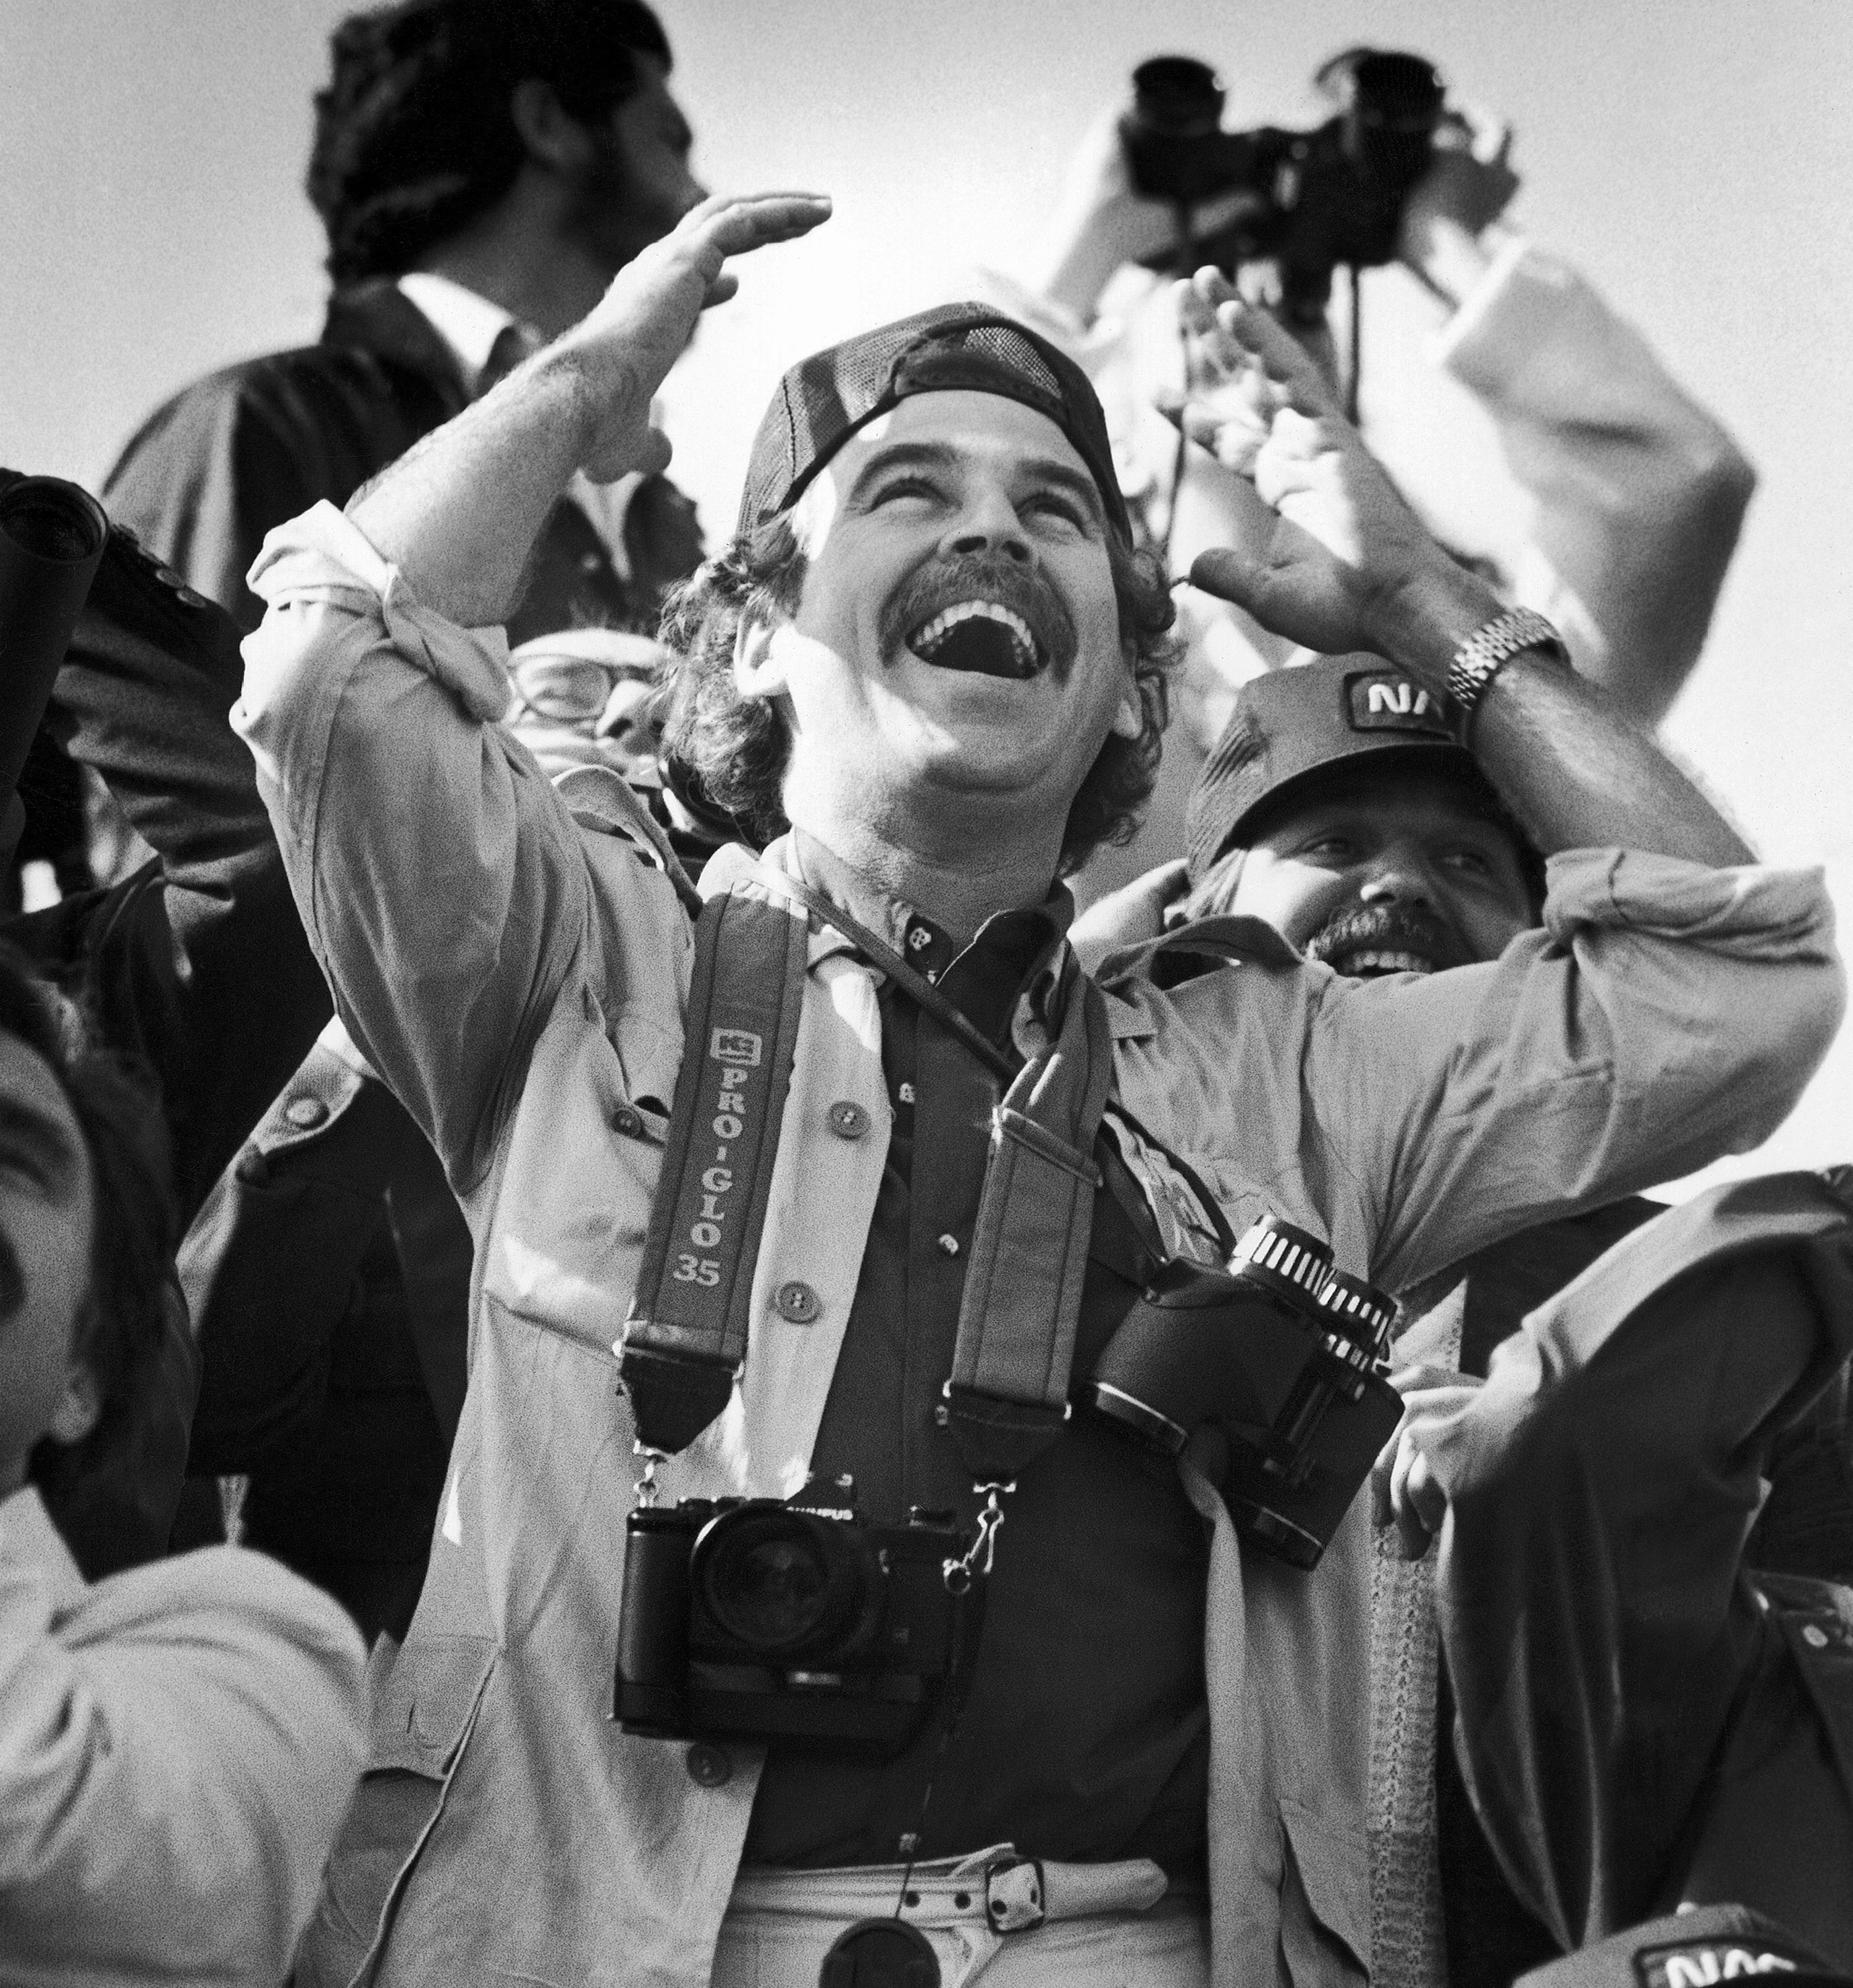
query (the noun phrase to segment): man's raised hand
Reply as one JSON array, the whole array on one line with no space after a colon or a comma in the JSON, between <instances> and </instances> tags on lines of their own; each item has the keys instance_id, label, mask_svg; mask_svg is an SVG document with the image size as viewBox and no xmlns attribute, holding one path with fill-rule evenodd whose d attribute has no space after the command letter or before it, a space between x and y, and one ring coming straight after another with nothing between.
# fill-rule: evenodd
<instances>
[{"instance_id":1,"label":"man's raised hand","mask_svg":"<svg viewBox=\"0 0 1853 1988\"><path fill-rule=\"evenodd\" d=\"M804 192L711 197L690 211L670 234L646 248L618 272L600 304L558 342L554 351L577 360L589 390L588 434L583 465L596 480L610 480L632 471L659 472L670 460L670 444L649 421L651 401L691 335L701 311L734 296L738 279L725 265L729 258L805 235L830 215L829 198Z\"/></svg>"},{"instance_id":2,"label":"man's raised hand","mask_svg":"<svg viewBox=\"0 0 1853 1988\"><path fill-rule=\"evenodd\" d=\"M1276 634L1323 653L1385 650L1393 602L1405 584L1445 558L1341 414L1336 397L1313 361L1265 310L1243 303L1218 271L1207 269L1178 289L1178 310L1186 336L1189 391L1168 412L1187 434L1250 481L1260 502L1243 545L1203 553L1192 567L1192 583L1243 607Z\"/></svg>"}]
</instances>

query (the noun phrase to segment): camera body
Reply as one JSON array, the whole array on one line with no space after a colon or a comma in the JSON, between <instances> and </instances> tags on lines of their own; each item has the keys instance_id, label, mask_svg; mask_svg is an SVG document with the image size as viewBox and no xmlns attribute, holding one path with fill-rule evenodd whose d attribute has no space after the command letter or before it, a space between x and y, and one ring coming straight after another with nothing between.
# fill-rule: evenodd
<instances>
[{"instance_id":1,"label":"camera body","mask_svg":"<svg viewBox=\"0 0 1853 1988\"><path fill-rule=\"evenodd\" d=\"M1429 163L1445 95L1433 66L1412 54L1358 49L1329 63L1319 79L1341 106L1328 122L1307 131L1266 127L1236 134L1220 129L1224 88L1209 66L1189 57L1164 56L1142 63L1134 74L1134 105L1121 127L1135 189L1143 195L1189 207L1240 191L1253 195L1253 206L1193 251L1195 261L1213 261L1230 274L1242 263L1271 259L1280 269L1283 316L1304 326L1322 317L1336 266L1378 267L1394 259L1403 205Z\"/></svg>"},{"instance_id":2,"label":"camera body","mask_svg":"<svg viewBox=\"0 0 1853 1988\"><path fill-rule=\"evenodd\" d=\"M847 1501L845 1487L812 1485L793 1503L768 1499L691 1500L630 1514L619 1627L614 1712L623 1730L644 1736L785 1740L883 1758L899 1753L917 1733L936 1702L954 1658L955 1604L945 1571L963 1547L950 1513L915 1510L901 1526L866 1523Z\"/></svg>"},{"instance_id":3,"label":"camera body","mask_svg":"<svg viewBox=\"0 0 1853 1988\"><path fill-rule=\"evenodd\" d=\"M1149 1447L1175 1455L1202 1423L1217 1425L1227 1442L1229 1462L1220 1489L1236 1523L1257 1547L1303 1569L1312 1568L1402 1415L1402 1401L1381 1371L1395 1317L1394 1302L1367 1283L1336 1270L1324 1244L1290 1224L1265 1216L1241 1239L1226 1273L1178 1262L1165 1265L1121 1320L1083 1390L1090 1405Z\"/></svg>"}]
</instances>

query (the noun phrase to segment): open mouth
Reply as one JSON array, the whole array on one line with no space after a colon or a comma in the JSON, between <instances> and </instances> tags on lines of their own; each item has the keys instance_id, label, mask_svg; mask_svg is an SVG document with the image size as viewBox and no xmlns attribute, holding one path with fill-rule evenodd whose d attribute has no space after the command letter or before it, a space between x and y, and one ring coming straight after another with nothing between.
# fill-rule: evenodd
<instances>
[{"instance_id":1,"label":"open mouth","mask_svg":"<svg viewBox=\"0 0 1853 1988\"><path fill-rule=\"evenodd\" d=\"M1047 659L1027 620L1015 610L993 600L976 597L960 600L937 611L908 634L906 645L918 658L935 667L1020 681L1034 678Z\"/></svg>"},{"instance_id":2,"label":"open mouth","mask_svg":"<svg viewBox=\"0 0 1853 1988\"><path fill-rule=\"evenodd\" d=\"M1327 956L1328 962L1339 972L1350 978L1368 979L1400 973L1428 974L1438 971L1439 962L1425 952L1377 946L1366 946Z\"/></svg>"}]
</instances>

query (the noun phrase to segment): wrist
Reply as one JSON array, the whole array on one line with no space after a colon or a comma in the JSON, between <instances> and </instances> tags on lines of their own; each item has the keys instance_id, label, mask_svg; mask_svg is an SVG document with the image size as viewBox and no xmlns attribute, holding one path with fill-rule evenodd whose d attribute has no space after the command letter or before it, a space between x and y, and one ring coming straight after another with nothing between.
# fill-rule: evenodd
<instances>
[{"instance_id":1,"label":"wrist","mask_svg":"<svg viewBox=\"0 0 1853 1988\"><path fill-rule=\"evenodd\" d=\"M1371 649L1387 658L1446 705L1449 671L1457 652L1477 631L1506 611L1506 604L1486 582L1439 553L1381 596L1369 618Z\"/></svg>"},{"instance_id":2,"label":"wrist","mask_svg":"<svg viewBox=\"0 0 1853 1988\"><path fill-rule=\"evenodd\" d=\"M570 332L535 360L533 387L544 414L544 428L550 444L570 460L566 473L587 467L608 453L609 438L629 432L641 433L648 426L651 400L631 357L612 349L577 346Z\"/></svg>"}]
</instances>

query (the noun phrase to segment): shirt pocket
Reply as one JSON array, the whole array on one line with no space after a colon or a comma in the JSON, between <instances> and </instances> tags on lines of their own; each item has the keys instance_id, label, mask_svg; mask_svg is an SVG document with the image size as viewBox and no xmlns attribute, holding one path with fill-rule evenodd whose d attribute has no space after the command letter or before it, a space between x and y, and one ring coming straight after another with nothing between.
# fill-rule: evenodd
<instances>
[{"instance_id":1,"label":"shirt pocket","mask_svg":"<svg viewBox=\"0 0 1853 1988\"><path fill-rule=\"evenodd\" d=\"M1364 1988L1370 1978L1368 1843L1361 1831L1339 1828L1297 1801L1283 1797L1279 1810L1284 1840L1280 1915L1281 1957L1293 1988Z\"/></svg>"},{"instance_id":2,"label":"shirt pocket","mask_svg":"<svg viewBox=\"0 0 1853 1988\"><path fill-rule=\"evenodd\" d=\"M495 1645L487 1638L414 1637L405 1644L374 1689L370 1759L331 1860L319 1906L293 1977L297 1988L358 1988L373 1980L407 1882L438 1823L450 1785L472 1729L496 1657Z\"/></svg>"}]
</instances>

